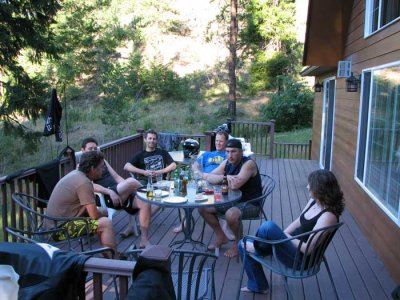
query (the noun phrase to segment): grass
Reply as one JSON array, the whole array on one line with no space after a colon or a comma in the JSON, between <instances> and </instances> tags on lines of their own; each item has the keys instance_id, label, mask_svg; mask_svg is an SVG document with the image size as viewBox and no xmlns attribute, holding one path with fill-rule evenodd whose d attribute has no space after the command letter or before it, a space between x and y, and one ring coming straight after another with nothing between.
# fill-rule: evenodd
<instances>
[{"instance_id":1,"label":"grass","mask_svg":"<svg viewBox=\"0 0 400 300\"><path fill-rule=\"evenodd\" d=\"M300 129L288 132L284 132L276 133L275 136L275 142L280 143L308 143L312 136L312 130L311 128L308 128L304 129Z\"/></svg>"}]
</instances>

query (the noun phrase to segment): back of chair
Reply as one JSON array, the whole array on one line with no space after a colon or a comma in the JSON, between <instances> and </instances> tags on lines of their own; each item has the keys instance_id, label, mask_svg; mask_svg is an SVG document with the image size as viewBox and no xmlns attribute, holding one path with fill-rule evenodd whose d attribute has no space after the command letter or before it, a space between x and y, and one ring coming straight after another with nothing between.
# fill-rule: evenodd
<instances>
[{"instance_id":1,"label":"back of chair","mask_svg":"<svg viewBox=\"0 0 400 300\"><path fill-rule=\"evenodd\" d=\"M271 177L265 174L260 174L262 187L262 195L259 197L248 201L245 203L259 205L260 208L259 215L254 217L249 217L243 218L242 216L242 220L252 220L259 219L263 217L267 221L267 217L263 208L266 200L268 196L272 193L275 187L275 180Z\"/></svg>"},{"instance_id":2,"label":"back of chair","mask_svg":"<svg viewBox=\"0 0 400 300\"><path fill-rule=\"evenodd\" d=\"M283 264L280 264L282 275L293 278L301 278L308 277L314 275L318 273L322 262L324 258L325 252L327 248L332 240L339 227L343 225L343 223L339 223L337 224L315 230L310 232L299 235L296 237L301 237L309 235L307 246L303 254L300 249L304 243L302 242L299 243L294 261L292 266L283 268ZM312 250L309 246L314 242L316 246ZM276 248L274 246L273 251L276 252ZM274 257L276 254L274 252Z\"/></svg>"},{"instance_id":3,"label":"back of chair","mask_svg":"<svg viewBox=\"0 0 400 300\"><path fill-rule=\"evenodd\" d=\"M42 209L40 208L43 203L48 203L45 200L29 195L22 193L12 193L12 200L22 209L23 213L19 221L19 225L21 230L25 230L33 232L37 232L42 228L45 217L46 217L44 213L41 213Z\"/></svg>"},{"instance_id":4,"label":"back of chair","mask_svg":"<svg viewBox=\"0 0 400 300\"><path fill-rule=\"evenodd\" d=\"M176 296L178 300L183 299L199 299L208 298L215 299L215 294L214 271L217 257L215 255L201 252L182 250L174 250L172 254L172 276L175 288Z\"/></svg>"}]
</instances>

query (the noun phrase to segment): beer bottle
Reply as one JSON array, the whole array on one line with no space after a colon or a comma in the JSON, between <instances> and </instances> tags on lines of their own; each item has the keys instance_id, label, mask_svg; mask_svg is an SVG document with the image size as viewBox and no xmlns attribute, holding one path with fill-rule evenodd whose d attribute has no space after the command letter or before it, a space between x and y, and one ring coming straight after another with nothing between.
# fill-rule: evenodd
<instances>
[{"instance_id":1,"label":"beer bottle","mask_svg":"<svg viewBox=\"0 0 400 300\"><path fill-rule=\"evenodd\" d=\"M154 192L152 181L152 177L150 176L148 176L147 191L146 193L147 199L152 200L153 200L153 190Z\"/></svg>"},{"instance_id":2,"label":"beer bottle","mask_svg":"<svg viewBox=\"0 0 400 300\"><path fill-rule=\"evenodd\" d=\"M227 175L225 171L224 174L221 186L221 191L222 195L228 195L229 188L228 184Z\"/></svg>"}]
</instances>

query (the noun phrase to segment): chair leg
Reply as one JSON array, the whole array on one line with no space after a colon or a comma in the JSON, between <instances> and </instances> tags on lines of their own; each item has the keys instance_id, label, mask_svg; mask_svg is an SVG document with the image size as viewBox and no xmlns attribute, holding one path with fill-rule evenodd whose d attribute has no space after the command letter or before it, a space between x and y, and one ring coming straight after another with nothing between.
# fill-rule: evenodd
<instances>
[{"instance_id":1,"label":"chair leg","mask_svg":"<svg viewBox=\"0 0 400 300\"><path fill-rule=\"evenodd\" d=\"M139 236L140 234L139 235L139 230L137 224L137 218L136 220L137 215L129 215L128 218L128 222L129 222L128 226L133 229L134 234L135 236Z\"/></svg>"},{"instance_id":2,"label":"chair leg","mask_svg":"<svg viewBox=\"0 0 400 300\"><path fill-rule=\"evenodd\" d=\"M324 255L323 260L323 261L326 267L329 278L330 278L331 284L333 288L336 298L337 299L339 299L335 284L334 283L332 275L327 261Z\"/></svg>"},{"instance_id":3,"label":"chair leg","mask_svg":"<svg viewBox=\"0 0 400 300\"><path fill-rule=\"evenodd\" d=\"M293 299L289 288L288 282L288 278L284 276L283 275L285 288L287 294L287 298L288 300L292 300Z\"/></svg>"},{"instance_id":4,"label":"chair leg","mask_svg":"<svg viewBox=\"0 0 400 300\"><path fill-rule=\"evenodd\" d=\"M203 242L204 234L206 223L204 219L203 220L203 225L201 233L201 242Z\"/></svg>"},{"instance_id":5,"label":"chair leg","mask_svg":"<svg viewBox=\"0 0 400 300\"><path fill-rule=\"evenodd\" d=\"M241 291L241 287L243 279L244 271L244 266L246 257L246 253L243 258L242 266L240 275L240 279L238 287L237 295L236 300L239 300Z\"/></svg>"}]
</instances>

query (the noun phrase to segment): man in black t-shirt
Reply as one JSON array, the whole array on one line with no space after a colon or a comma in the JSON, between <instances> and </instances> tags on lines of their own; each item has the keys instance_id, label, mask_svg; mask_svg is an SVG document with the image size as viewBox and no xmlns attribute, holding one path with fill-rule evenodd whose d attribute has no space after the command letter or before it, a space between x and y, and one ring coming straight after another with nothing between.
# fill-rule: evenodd
<instances>
[{"instance_id":1,"label":"man in black t-shirt","mask_svg":"<svg viewBox=\"0 0 400 300\"><path fill-rule=\"evenodd\" d=\"M158 175L163 175L164 178L166 174L176 169L176 164L171 157L167 151L155 148L157 147L157 132L151 129L146 131L144 137L144 141L147 147L143 151L135 155L130 161L125 164L124 168L126 171L134 173L142 184L146 186L148 179L149 175L154 178Z\"/></svg>"}]
</instances>

